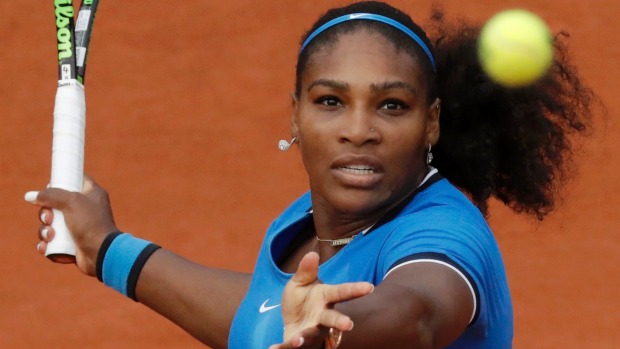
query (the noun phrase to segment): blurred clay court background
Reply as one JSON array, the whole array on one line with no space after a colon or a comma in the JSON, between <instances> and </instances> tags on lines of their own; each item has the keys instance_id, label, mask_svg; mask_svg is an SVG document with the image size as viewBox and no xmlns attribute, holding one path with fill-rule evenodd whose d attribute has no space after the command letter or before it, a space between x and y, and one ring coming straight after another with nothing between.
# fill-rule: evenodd
<instances>
[{"instance_id":1,"label":"blurred clay court background","mask_svg":"<svg viewBox=\"0 0 620 349\"><path fill-rule=\"evenodd\" d=\"M299 37L325 9L345 1L248 0L163 2L102 0L97 18L86 79L87 117L86 171L110 191L118 227L205 264L250 272L264 232L271 220L308 186L298 152L279 153L276 142L287 137L295 61ZM620 221L619 80L620 45L619 2L615 0L479 1L439 0L449 17L465 17L481 22L501 9L520 7L540 13L554 31L565 30L571 34L570 47L586 81L596 90L609 109L606 122L597 121L595 132L578 153L579 173L567 189L565 202L542 224L493 204L491 222L504 254L515 307L515 348L617 348L620 343L620 266ZM56 85L55 38L52 0L0 1L0 91L1 95L0 180L2 239L0 246L0 348L201 348L201 344L157 314L80 274L74 266L55 265L36 253L38 212L22 200L24 192L46 186L50 170L52 114ZM426 23L431 9L431 0L396 0L391 3L409 12L419 23Z\"/></svg>"}]
</instances>

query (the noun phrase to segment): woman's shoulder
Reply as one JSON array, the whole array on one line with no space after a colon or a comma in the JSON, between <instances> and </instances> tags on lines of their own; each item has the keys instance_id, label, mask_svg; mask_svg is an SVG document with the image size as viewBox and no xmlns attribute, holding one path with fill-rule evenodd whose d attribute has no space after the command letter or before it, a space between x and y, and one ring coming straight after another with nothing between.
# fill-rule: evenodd
<instances>
[{"instance_id":1,"label":"woman's shoulder","mask_svg":"<svg viewBox=\"0 0 620 349\"><path fill-rule=\"evenodd\" d=\"M402 241L406 239L426 239L431 238L438 239L461 240L461 243L487 240L491 244L495 243L492 232L480 210L470 201L466 195L446 179L442 178L418 193L400 213L386 225L386 233L385 238L389 240Z\"/></svg>"},{"instance_id":2,"label":"woman's shoulder","mask_svg":"<svg viewBox=\"0 0 620 349\"><path fill-rule=\"evenodd\" d=\"M457 188L445 179L441 179L421 192L392 220L383 226L383 230L376 234L375 239L381 239L382 270L386 272L402 259L429 253L441 254L463 267L471 273L478 274L487 268L485 261L491 260L502 261L497 242L490 228L479 209Z\"/></svg>"},{"instance_id":3,"label":"woman's shoulder","mask_svg":"<svg viewBox=\"0 0 620 349\"><path fill-rule=\"evenodd\" d=\"M405 208L400 216L411 218L420 219L426 217L432 217L432 219L437 219L442 216L449 220L453 220L457 218L468 218L477 221L485 221L484 217L480 211L466 195L466 194L456 187L447 178L441 178L416 195Z\"/></svg>"}]
</instances>

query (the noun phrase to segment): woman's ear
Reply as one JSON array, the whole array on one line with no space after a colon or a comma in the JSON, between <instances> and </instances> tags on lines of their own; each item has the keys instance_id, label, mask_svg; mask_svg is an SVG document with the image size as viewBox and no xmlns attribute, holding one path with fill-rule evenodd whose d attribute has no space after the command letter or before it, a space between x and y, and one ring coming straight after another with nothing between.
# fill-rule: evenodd
<instances>
[{"instance_id":1,"label":"woman's ear","mask_svg":"<svg viewBox=\"0 0 620 349\"><path fill-rule=\"evenodd\" d=\"M441 101L439 98L436 98L429 108L428 116L427 131L427 142L432 144L436 144L439 138L440 132L440 123Z\"/></svg>"},{"instance_id":2,"label":"woman's ear","mask_svg":"<svg viewBox=\"0 0 620 349\"><path fill-rule=\"evenodd\" d=\"M299 133L299 100L295 93L292 93L291 96L292 104L292 108L291 119L290 124L291 138L298 137Z\"/></svg>"}]
</instances>

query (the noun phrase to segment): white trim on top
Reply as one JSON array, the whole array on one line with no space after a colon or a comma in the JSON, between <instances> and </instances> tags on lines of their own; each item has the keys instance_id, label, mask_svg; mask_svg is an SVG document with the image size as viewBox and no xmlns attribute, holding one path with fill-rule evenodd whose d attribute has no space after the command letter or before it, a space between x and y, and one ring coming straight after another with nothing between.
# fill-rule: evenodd
<instances>
[{"instance_id":1,"label":"white trim on top","mask_svg":"<svg viewBox=\"0 0 620 349\"><path fill-rule=\"evenodd\" d=\"M471 293L473 301L473 305L474 305L472 313L470 317L469 324L472 322L476 313L478 305L476 299L476 295L475 291L468 278L458 269L452 265L443 261L439 260L431 259L415 259L407 261L395 266L387 272L383 279L387 278L390 273L399 268L403 266L415 263L419 263L423 262L430 263L434 263L446 266L456 272L466 283Z\"/></svg>"}]
</instances>

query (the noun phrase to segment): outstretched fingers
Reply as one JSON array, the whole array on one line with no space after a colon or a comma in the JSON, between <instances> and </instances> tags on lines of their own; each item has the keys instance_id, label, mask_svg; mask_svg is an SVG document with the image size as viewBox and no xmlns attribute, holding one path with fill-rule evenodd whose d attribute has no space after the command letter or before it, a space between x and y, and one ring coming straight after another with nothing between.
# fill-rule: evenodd
<instances>
[{"instance_id":1,"label":"outstretched fingers","mask_svg":"<svg viewBox=\"0 0 620 349\"><path fill-rule=\"evenodd\" d=\"M319 255L315 252L310 252L303 256L300 262L297 270L291 279L292 282L296 284L296 286L306 286L316 281L318 277Z\"/></svg>"},{"instance_id":2,"label":"outstretched fingers","mask_svg":"<svg viewBox=\"0 0 620 349\"><path fill-rule=\"evenodd\" d=\"M322 290L323 294L323 298L329 303L338 303L355 299L372 293L374 289L374 285L370 283L366 282L352 282L350 283L345 283L333 285L323 285Z\"/></svg>"},{"instance_id":3,"label":"outstretched fingers","mask_svg":"<svg viewBox=\"0 0 620 349\"><path fill-rule=\"evenodd\" d=\"M270 349L282 349L304 347L314 347L324 341L328 330L332 328L341 331L350 331L353 327L353 321L346 315L333 308L336 304L356 299L369 294L374 290L374 286L367 282L355 282L331 285L322 283L318 278L319 262L319 255L314 252L308 252L301 260L297 270L285 287L282 299L282 314L286 329L284 335L285 342L274 346Z\"/></svg>"},{"instance_id":4,"label":"outstretched fingers","mask_svg":"<svg viewBox=\"0 0 620 349\"><path fill-rule=\"evenodd\" d=\"M334 304L352 300L369 294L373 292L374 288L372 284L365 282L355 282L333 285L321 285L324 300L329 304ZM335 328L342 331L350 331L353 327L353 321L347 316L336 310L327 308L321 312L318 321L320 325L330 328Z\"/></svg>"}]
</instances>

